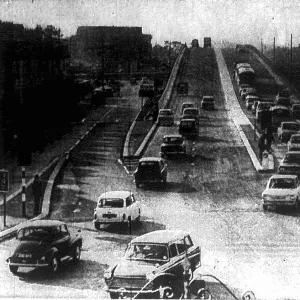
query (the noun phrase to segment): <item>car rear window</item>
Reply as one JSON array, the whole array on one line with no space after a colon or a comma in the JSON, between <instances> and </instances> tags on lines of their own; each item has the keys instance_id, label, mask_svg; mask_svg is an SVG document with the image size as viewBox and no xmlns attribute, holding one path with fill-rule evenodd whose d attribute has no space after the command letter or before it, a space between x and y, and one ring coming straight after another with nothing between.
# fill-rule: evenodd
<instances>
[{"instance_id":1,"label":"car rear window","mask_svg":"<svg viewBox=\"0 0 300 300\"><path fill-rule=\"evenodd\" d=\"M284 123L282 127L283 129L290 130L298 131L299 129L299 124L288 123Z\"/></svg>"},{"instance_id":2,"label":"car rear window","mask_svg":"<svg viewBox=\"0 0 300 300\"><path fill-rule=\"evenodd\" d=\"M171 115L171 111L165 110L161 111L158 113L161 115Z\"/></svg>"},{"instance_id":3,"label":"car rear window","mask_svg":"<svg viewBox=\"0 0 300 300\"><path fill-rule=\"evenodd\" d=\"M165 143L180 144L182 143L182 138L176 137L165 137L164 140Z\"/></svg>"},{"instance_id":4,"label":"car rear window","mask_svg":"<svg viewBox=\"0 0 300 300\"><path fill-rule=\"evenodd\" d=\"M300 143L300 136L294 136L291 138L291 142L294 143Z\"/></svg>"},{"instance_id":5,"label":"car rear window","mask_svg":"<svg viewBox=\"0 0 300 300\"><path fill-rule=\"evenodd\" d=\"M53 233L53 229L50 227L32 227L30 228L24 228L18 231L17 236L18 239L25 240L39 240L48 237Z\"/></svg>"},{"instance_id":6,"label":"car rear window","mask_svg":"<svg viewBox=\"0 0 300 300\"><path fill-rule=\"evenodd\" d=\"M287 163L293 163L300 164L300 152L299 154L297 153L288 153L285 155L284 162Z\"/></svg>"},{"instance_id":7,"label":"car rear window","mask_svg":"<svg viewBox=\"0 0 300 300\"><path fill-rule=\"evenodd\" d=\"M109 208L122 208L124 205L124 201L123 199L115 198L104 198L99 200L98 207Z\"/></svg>"}]
</instances>

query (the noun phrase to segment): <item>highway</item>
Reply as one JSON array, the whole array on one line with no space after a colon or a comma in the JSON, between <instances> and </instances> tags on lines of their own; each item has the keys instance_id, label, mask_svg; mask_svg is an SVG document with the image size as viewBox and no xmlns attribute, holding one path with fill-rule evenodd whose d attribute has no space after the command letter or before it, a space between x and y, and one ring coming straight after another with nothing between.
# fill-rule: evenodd
<instances>
[{"instance_id":1,"label":"highway","mask_svg":"<svg viewBox=\"0 0 300 300\"><path fill-rule=\"evenodd\" d=\"M174 110L176 121L173 127L159 127L145 151L144 156L158 156L163 136L170 133L177 133L182 101L194 101L199 108L201 97L205 94L213 93L216 100L216 111L201 111L199 137L195 143L190 142L188 156L180 160L167 159L168 181L165 189L136 189L132 174L127 174L118 160L125 134L131 119L130 101L119 102L119 108L115 114L109 115L103 126L98 126L93 134L76 150L71 160L70 172L79 188L80 194L78 200L63 199L65 205L56 205L51 217L64 217L74 232L79 228L84 239L82 259L78 265L64 267L56 277L51 277L36 271L19 278L10 274L4 260L14 248L15 240L10 240L0 245L0 276L6 287L0 296L5 297L35 296L40 297L61 297L76 296L82 298L108 297L104 290L103 271L121 256L130 240L134 237L157 229L182 229L190 232L194 240L202 248L202 266L198 272L205 274L214 274L240 295L246 290L252 290L258 299L295 299L300 293L299 280L299 215L291 211L283 212L263 212L260 197L269 175L256 172L229 112L230 108L225 100L213 51L209 49L193 48L180 73L179 81L187 81L189 85L189 96L181 96L174 92L170 107ZM98 196L106 190L132 189L142 206L142 223L133 226L131 234L127 229L120 230L119 226L111 226L98 232L92 227L93 212ZM79 208L79 215L72 213Z\"/></svg>"}]
</instances>

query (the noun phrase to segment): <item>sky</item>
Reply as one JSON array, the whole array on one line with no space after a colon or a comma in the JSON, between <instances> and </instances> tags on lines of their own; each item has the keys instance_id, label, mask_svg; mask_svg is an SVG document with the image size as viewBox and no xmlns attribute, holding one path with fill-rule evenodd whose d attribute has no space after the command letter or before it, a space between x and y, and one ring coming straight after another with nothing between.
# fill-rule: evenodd
<instances>
[{"instance_id":1,"label":"sky","mask_svg":"<svg viewBox=\"0 0 300 300\"><path fill-rule=\"evenodd\" d=\"M27 27L34 27L38 24L44 26L50 24L60 28L62 33L66 37L75 34L78 26L138 26L143 28L143 33L153 35L152 43L162 44L167 40L190 43L192 39L199 39L200 45L204 36L211 36L213 41L227 40L236 43L249 43L259 47L261 42L272 45L275 37L277 45L289 45L292 33L294 46L300 44L300 0L294 0L0 0L0 20L5 21L10 21L23 24Z\"/></svg>"}]
</instances>

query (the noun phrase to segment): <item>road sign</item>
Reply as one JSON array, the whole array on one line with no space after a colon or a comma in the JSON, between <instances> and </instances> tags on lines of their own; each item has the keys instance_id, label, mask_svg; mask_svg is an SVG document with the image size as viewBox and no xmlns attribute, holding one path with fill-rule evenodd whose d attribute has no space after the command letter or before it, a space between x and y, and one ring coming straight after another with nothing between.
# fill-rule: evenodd
<instances>
[{"instance_id":1,"label":"road sign","mask_svg":"<svg viewBox=\"0 0 300 300\"><path fill-rule=\"evenodd\" d=\"M0 170L0 192L5 193L7 193L9 189L9 180L8 171L6 170Z\"/></svg>"}]
</instances>

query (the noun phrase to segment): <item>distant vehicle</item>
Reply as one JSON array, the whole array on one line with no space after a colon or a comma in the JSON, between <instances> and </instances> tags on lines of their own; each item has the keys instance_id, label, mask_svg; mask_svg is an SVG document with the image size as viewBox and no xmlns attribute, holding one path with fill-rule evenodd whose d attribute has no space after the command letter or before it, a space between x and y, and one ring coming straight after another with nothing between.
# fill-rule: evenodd
<instances>
[{"instance_id":1,"label":"distant vehicle","mask_svg":"<svg viewBox=\"0 0 300 300\"><path fill-rule=\"evenodd\" d=\"M295 119L300 119L300 104L293 104L292 107L292 118Z\"/></svg>"},{"instance_id":2,"label":"distant vehicle","mask_svg":"<svg viewBox=\"0 0 300 300\"><path fill-rule=\"evenodd\" d=\"M256 111L259 101L259 100L255 101L254 101L251 107L251 113L254 115L256 115ZM247 101L246 99L246 103L247 105ZM251 101L250 104L251 106Z\"/></svg>"},{"instance_id":3,"label":"distant vehicle","mask_svg":"<svg viewBox=\"0 0 300 300\"><path fill-rule=\"evenodd\" d=\"M82 244L82 238L78 235L71 237L66 223L54 220L35 220L24 225L17 231L17 235L16 237L19 243L15 250L13 255L7 259L10 271L16 275L20 267L47 268L50 272L54 273L58 271L60 263L64 260L71 259L76 262L80 259Z\"/></svg>"},{"instance_id":4,"label":"distant vehicle","mask_svg":"<svg viewBox=\"0 0 300 300\"><path fill-rule=\"evenodd\" d=\"M283 106L278 106L276 105L270 108L271 115L271 118L272 128L277 131L277 128L280 126L281 122L290 121L292 121L291 115L291 111L287 107Z\"/></svg>"},{"instance_id":5,"label":"distant vehicle","mask_svg":"<svg viewBox=\"0 0 300 300\"><path fill-rule=\"evenodd\" d=\"M300 176L300 152L298 151L290 151L285 154L285 155L279 166L279 174L288 174L297 175L299 178Z\"/></svg>"},{"instance_id":6,"label":"distant vehicle","mask_svg":"<svg viewBox=\"0 0 300 300\"><path fill-rule=\"evenodd\" d=\"M196 107L192 108L186 108L184 109L182 114L181 119L195 119L199 124L199 121L200 117L198 108L194 108Z\"/></svg>"},{"instance_id":7,"label":"distant vehicle","mask_svg":"<svg viewBox=\"0 0 300 300\"><path fill-rule=\"evenodd\" d=\"M175 230L157 230L137 237L130 242L124 256L119 262L114 264L105 271L104 276L108 291L112 299L119 298L132 298L139 294L139 298L172 298L179 299L184 290L183 281L183 272L186 259L188 258L192 274L201 264L201 251L199 247L194 244L189 233Z\"/></svg>"},{"instance_id":8,"label":"distant vehicle","mask_svg":"<svg viewBox=\"0 0 300 300\"><path fill-rule=\"evenodd\" d=\"M201 103L201 108L204 109L210 110L214 110L215 108L214 96L203 96Z\"/></svg>"},{"instance_id":9,"label":"distant vehicle","mask_svg":"<svg viewBox=\"0 0 300 300\"><path fill-rule=\"evenodd\" d=\"M140 86L139 93L139 97L147 97L151 98L154 97L155 91L154 87L154 83L150 83L149 81L144 78Z\"/></svg>"},{"instance_id":10,"label":"distant vehicle","mask_svg":"<svg viewBox=\"0 0 300 300\"><path fill-rule=\"evenodd\" d=\"M209 37L204 37L204 48L212 47L211 46L211 38Z\"/></svg>"},{"instance_id":11,"label":"distant vehicle","mask_svg":"<svg viewBox=\"0 0 300 300\"><path fill-rule=\"evenodd\" d=\"M195 48L199 48L199 44L198 39L193 39L192 42L192 47Z\"/></svg>"},{"instance_id":12,"label":"distant vehicle","mask_svg":"<svg viewBox=\"0 0 300 300\"><path fill-rule=\"evenodd\" d=\"M286 206L293 207L297 210L299 209L300 193L300 183L298 177L295 175L273 175L269 180L265 189L262 194L262 203L264 211L270 207L281 207Z\"/></svg>"},{"instance_id":13,"label":"distant vehicle","mask_svg":"<svg viewBox=\"0 0 300 300\"><path fill-rule=\"evenodd\" d=\"M252 68L250 64L249 63L241 62L240 63L236 63L235 68L235 70L238 70L240 68Z\"/></svg>"},{"instance_id":14,"label":"distant vehicle","mask_svg":"<svg viewBox=\"0 0 300 300\"><path fill-rule=\"evenodd\" d=\"M241 98L244 100L246 100L246 97L249 96L257 96L257 92L256 88L248 88L244 90L241 93Z\"/></svg>"},{"instance_id":15,"label":"distant vehicle","mask_svg":"<svg viewBox=\"0 0 300 300\"><path fill-rule=\"evenodd\" d=\"M191 139L196 140L198 136L199 130L199 123L194 119L183 119L180 121L179 128L179 134L180 134L188 139Z\"/></svg>"},{"instance_id":16,"label":"distant vehicle","mask_svg":"<svg viewBox=\"0 0 300 300\"><path fill-rule=\"evenodd\" d=\"M158 125L164 126L162 125L171 126L174 124L174 115L171 109L160 109L158 115L157 121Z\"/></svg>"},{"instance_id":17,"label":"distant vehicle","mask_svg":"<svg viewBox=\"0 0 300 300\"><path fill-rule=\"evenodd\" d=\"M188 83L186 82L179 82L177 85L177 93L181 95L187 95L188 93Z\"/></svg>"},{"instance_id":18,"label":"distant vehicle","mask_svg":"<svg viewBox=\"0 0 300 300\"><path fill-rule=\"evenodd\" d=\"M288 141L287 148L288 146L288 151L300 151L300 134L298 133L299 134L295 134L291 135L290 140Z\"/></svg>"},{"instance_id":19,"label":"distant vehicle","mask_svg":"<svg viewBox=\"0 0 300 300\"><path fill-rule=\"evenodd\" d=\"M136 187L139 187L144 184L144 185L149 184L157 184L166 185L167 181L167 166L162 158L158 157L144 157L139 160L138 166L134 174L135 179Z\"/></svg>"},{"instance_id":20,"label":"distant vehicle","mask_svg":"<svg viewBox=\"0 0 300 300\"><path fill-rule=\"evenodd\" d=\"M281 105L285 106L290 107L291 105L290 93L286 90L285 90L278 92L278 93L275 99L275 104L277 105Z\"/></svg>"},{"instance_id":21,"label":"distant vehicle","mask_svg":"<svg viewBox=\"0 0 300 300\"><path fill-rule=\"evenodd\" d=\"M241 95L242 91L244 91L250 88L252 88L254 87L248 84L241 84L239 87L239 95Z\"/></svg>"},{"instance_id":22,"label":"distant vehicle","mask_svg":"<svg viewBox=\"0 0 300 300\"><path fill-rule=\"evenodd\" d=\"M132 221L140 221L141 214L141 210L139 202L135 198L134 194L130 191L109 191L101 194L97 201L97 205L94 211L94 218L93 222L95 229L100 230L100 226L102 225L120 223L126 225Z\"/></svg>"},{"instance_id":23,"label":"distant vehicle","mask_svg":"<svg viewBox=\"0 0 300 300\"><path fill-rule=\"evenodd\" d=\"M195 104L192 102L183 102L181 108L181 114L182 114L185 108L191 108L195 107Z\"/></svg>"},{"instance_id":24,"label":"distant vehicle","mask_svg":"<svg viewBox=\"0 0 300 300\"><path fill-rule=\"evenodd\" d=\"M163 138L163 144L162 142L160 153L162 157L173 155L186 155L186 142L185 138L181 135L177 134L171 134L169 135L165 135Z\"/></svg>"},{"instance_id":25,"label":"distant vehicle","mask_svg":"<svg viewBox=\"0 0 300 300\"><path fill-rule=\"evenodd\" d=\"M251 109L253 104L255 101L259 101L260 100L258 96L254 95L247 95L246 99L246 103L245 105L247 110L250 110Z\"/></svg>"},{"instance_id":26,"label":"distant vehicle","mask_svg":"<svg viewBox=\"0 0 300 300\"><path fill-rule=\"evenodd\" d=\"M295 121L290 121L288 122L282 122L277 131L279 141L282 142L288 142L292 134L295 134L299 132L300 128L300 123L299 123Z\"/></svg>"},{"instance_id":27,"label":"distant vehicle","mask_svg":"<svg viewBox=\"0 0 300 300\"><path fill-rule=\"evenodd\" d=\"M235 77L238 85L244 84L255 85L256 80L255 79L255 73L253 69L249 67L242 67L238 69L237 69L235 73Z\"/></svg>"},{"instance_id":28,"label":"distant vehicle","mask_svg":"<svg viewBox=\"0 0 300 300\"><path fill-rule=\"evenodd\" d=\"M257 106L256 112L255 116L256 114L256 119L260 124L261 120L262 116L263 116L263 112L268 111L269 111L272 106L274 106L274 103L272 102L268 102L260 101Z\"/></svg>"}]
</instances>

